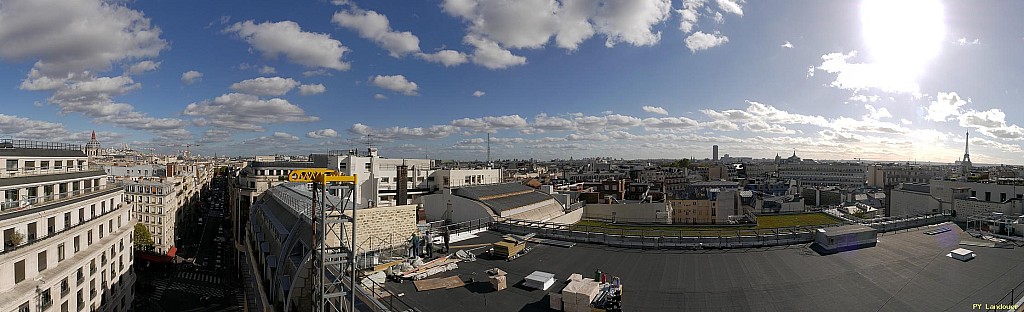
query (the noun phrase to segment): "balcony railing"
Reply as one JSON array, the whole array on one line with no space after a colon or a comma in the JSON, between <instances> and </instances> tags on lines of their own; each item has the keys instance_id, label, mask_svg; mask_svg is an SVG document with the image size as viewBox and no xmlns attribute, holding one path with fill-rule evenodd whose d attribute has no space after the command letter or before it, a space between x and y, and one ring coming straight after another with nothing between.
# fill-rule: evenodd
<instances>
[{"instance_id":1,"label":"balcony railing","mask_svg":"<svg viewBox=\"0 0 1024 312\"><path fill-rule=\"evenodd\" d=\"M0 254L11 252L31 245L37 242L45 240L46 237L54 236L74 229L78 227L87 224L83 221L76 224L65 228L50 235L45 236L37 239L27 241L18 245L12 245L5 243L5 246L3 250L0 250ZM90 221L108 214L118 211L123 207L119 204L112 209L107 210L107 211L93 217ZM79 283L81 283L83 277L79 277ZM74 252L78 252L80 249L76 248Z\"/></svg>"},{"instance_id":2,"label":"balcony railing","mask_svg":"<svg viewBox=\"0 0 1024 312\"><path fill-rule=\"evenodd\" d=\"M0 215L19 211L36 207L40 205L47 205L63 201L76 199L81 197L90 195L99 192L119 188L121 186L108 184L102 186L98 186L56 194L52 194L43 196L26 198L21 200L7 201L0 204Z\"/></svg>"},{"instance_id":3,"label":"balcony railing","mask_svg":"<svg viewBox=\"0 0 1024 312\"><path fill-rule=\"evenodd\" d=\"M93 171L103 171L97 166L81 165L81 166L46 168L42 167L10 168L0 171L0 178L26 177L30 176L49 175L71 173Z\"/></svg>"}]
</instances>

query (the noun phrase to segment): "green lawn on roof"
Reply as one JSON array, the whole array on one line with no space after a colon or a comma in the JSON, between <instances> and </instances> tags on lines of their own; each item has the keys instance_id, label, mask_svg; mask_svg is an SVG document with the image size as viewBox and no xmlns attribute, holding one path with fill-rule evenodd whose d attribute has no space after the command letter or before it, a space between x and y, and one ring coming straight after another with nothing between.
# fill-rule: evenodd
<instances>
[{"instance_id":1,"label":"green lawn on roof","mask_svg":"<svg viewBox=\"0 0 1024 312\"><path fill-rule=\"evenodd\" d=\"M571 227L575 230L629 235L664 236L734 236L738 234L743 235L752 235L756 232L764 234L772 233L771 229L804 226L808 227L842 223L839 219L823 213L807 213L802 214L758 216L758 226L750 226L725 227L721 226L649 225L611 224L599 221L582 220Z\"/></svg>"}]
</instances>

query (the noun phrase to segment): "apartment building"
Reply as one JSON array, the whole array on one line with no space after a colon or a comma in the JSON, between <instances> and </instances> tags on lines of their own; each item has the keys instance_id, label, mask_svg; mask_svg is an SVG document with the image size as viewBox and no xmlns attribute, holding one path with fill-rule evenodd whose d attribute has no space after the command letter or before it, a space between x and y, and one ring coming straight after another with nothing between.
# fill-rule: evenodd
<instances>
[{"instance_id":1,"label":"apartment building","mask_svg":"<svg viewBox=\"0 0 1024 312\"><path fill-rule=\"evenodd\" d=\"M121 180L124 190L123 202L129 207L134 219L147 227L152 236L154 245L154 251L160 253L167 253L175 242L175 227L180 211L182 197L178 197L174 181L161 177L140 178L136 181Z\"/></svg>"},{"instance_id":2,"label":"apartment building","mask_svg":"<svg viewBox=\"0 0 1024 312\"><path fill-rule=\"evenodd\" d=\"M128 311L132 304L135 276L131 269L133 262L133 244L131 240L135 220L122 203L123 189L113 184L108 184L103 170L90 166L89 160L80 145L14 140L0 140L0 227L3 243L0 247L0 311L32 312L37 311Z\"/></svg>"}]
</instances>

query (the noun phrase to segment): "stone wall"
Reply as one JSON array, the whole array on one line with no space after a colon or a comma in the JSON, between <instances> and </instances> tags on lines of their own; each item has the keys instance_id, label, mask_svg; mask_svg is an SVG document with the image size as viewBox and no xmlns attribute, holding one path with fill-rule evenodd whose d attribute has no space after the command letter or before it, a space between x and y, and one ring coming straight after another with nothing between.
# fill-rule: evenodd
<instances>
[{"instance_id":1,"label":"stone wall","mask_svg":"<svg viewBox=\"0 0 1024 312\"><path fill-rule=\"evenodd\" d=\"M404 205L400 206L381 207L358 209L356 213L356 248L359 253L386 249L405 244L417 228L416 223L416 205ZM346 223L343 237L346 247L351 239L351 232L350 223ZM350 215L351 211L345 214Z\"/></svg>"}]
</instances>

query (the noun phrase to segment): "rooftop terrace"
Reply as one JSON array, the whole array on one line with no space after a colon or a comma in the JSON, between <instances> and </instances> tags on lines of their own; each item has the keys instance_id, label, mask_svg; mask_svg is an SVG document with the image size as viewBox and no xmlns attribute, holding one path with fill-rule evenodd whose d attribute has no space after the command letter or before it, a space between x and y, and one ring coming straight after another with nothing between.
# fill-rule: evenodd
<instances>
[{"instance_id":1,"label":"rooftop terrace","mask_svg":"<svg viewBox=\"0 0 1024 312\"><path fill-rule=\"evenodd\" d=\"M596 269L621 277L624 286L623 311L838 311L969 311L974 303L996 303L1024 279L1024 249L972 248L978 257L965 263L945 256L958 246L960 229L943 223L955 230L935 235L922 234L933 227L879 236L876 247L823 256L811 250L808 244L766 248L679 251L626 249L579 243L573 249L539 244L530 253L510 262L480 256L476 262L461 262L457 270L436 275L431 277L460 276L464 281L474 277L477 283L467 283L467 287L417 292L413 283L387 284L394 293L403 293L402 300L423 311L548 311L547 292L560 290L569 274L577 272L590 277ZM534 271L554 272L557 282L549 291L533 290L520 286L523 278ZM484 271L495 266L508 272L508 289L497 292L491 290ZM482 232L476 238L452 244L456 246L496 242L502 235L492 232ZM480 255L484 249L477 249L473 253Z\"/></svg>"}]
</instances>

